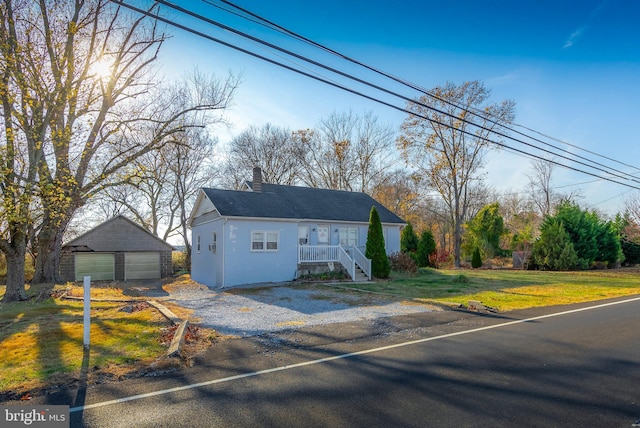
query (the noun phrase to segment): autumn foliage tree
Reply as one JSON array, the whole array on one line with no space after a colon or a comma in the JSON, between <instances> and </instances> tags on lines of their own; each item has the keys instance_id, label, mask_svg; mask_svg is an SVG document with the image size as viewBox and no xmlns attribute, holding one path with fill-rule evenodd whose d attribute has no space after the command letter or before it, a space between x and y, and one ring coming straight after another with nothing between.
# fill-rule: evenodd
<instances>
[{"instance_id":1,"label":"autumn foliage tree","mask_svg":"<svg viewBox=\"0 0 640 428\"><path fill-rule=\"evenodd\" d=\"M509 100L494 104L487 103L491 92L481 82L474 81L456 85L450 82L441 87L432 88L429 93L407 104L407 109L411 112L402 125L402 133L397 142L406 163L417 169L425 178L429 185L439 193L446 205L450 222L453 227L454 266L460 267L460 255L463 225L474 196L473 187L482 181L481 169L484 165L484 156L493 141L499 142L501 137L493 133L498 129L504 132L501 126L510 123L514 118L514 102Z\"/></svg>"}]
</instances>

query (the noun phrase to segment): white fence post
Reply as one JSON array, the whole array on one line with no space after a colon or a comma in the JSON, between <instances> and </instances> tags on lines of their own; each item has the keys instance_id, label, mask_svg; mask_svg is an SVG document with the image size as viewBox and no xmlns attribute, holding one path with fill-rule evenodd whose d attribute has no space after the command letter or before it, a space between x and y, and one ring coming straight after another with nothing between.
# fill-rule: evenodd
<instances>
[{"instance_id":1,"label":"white fence post","mask_svg":"<svg viewBox=\"0 0 640 428\"><path fill-rule=\"evenodd\" d=\"M83 315L84 335L83 343L85 349L88 349L90 345L90 290L91 276L84 276L84 317Z\"/></svg>"}]
</instances>

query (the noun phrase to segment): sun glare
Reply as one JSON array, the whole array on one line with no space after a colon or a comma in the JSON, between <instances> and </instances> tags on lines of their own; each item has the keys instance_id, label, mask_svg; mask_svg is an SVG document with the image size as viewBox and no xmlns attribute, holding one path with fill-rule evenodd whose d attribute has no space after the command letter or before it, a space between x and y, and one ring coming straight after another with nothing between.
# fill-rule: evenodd
<instances>
[{"instance_id":1,"label":"sun glare","mask_svg":"<svg viewBox=\"0 0 640 428\"><path fill-rule=\"evenodd\" d=\"M111 76L112 67L111 63L103 59L99 60L93 64L92 68L97 77L102 78L106 78Z\"/></svg>"}]
</instances>

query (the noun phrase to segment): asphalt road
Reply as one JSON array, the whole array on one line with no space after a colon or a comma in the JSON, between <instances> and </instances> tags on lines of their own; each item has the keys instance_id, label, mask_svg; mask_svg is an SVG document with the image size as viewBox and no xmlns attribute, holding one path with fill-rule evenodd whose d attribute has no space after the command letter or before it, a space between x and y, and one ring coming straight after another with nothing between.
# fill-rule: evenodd
<instances>
[{"instance_id":1,"label":"asphalt road","mask_svg":"<svg viewBox=\"0 0 640 428\"><path fill-rule=\"evenodd\" d=\"M398 318L377 320L378 326L338 325L266 338L243 339L205 355L194 368L165 377L138 379L82 391L72 404L72 426L109 427L394 427L632 427L640 418L640 298L630 301L617 300L569 307L542 309L496 316L455 312L417 314ZM377 335L365 334L376 326Z\"/></svg>"}]
</instances>

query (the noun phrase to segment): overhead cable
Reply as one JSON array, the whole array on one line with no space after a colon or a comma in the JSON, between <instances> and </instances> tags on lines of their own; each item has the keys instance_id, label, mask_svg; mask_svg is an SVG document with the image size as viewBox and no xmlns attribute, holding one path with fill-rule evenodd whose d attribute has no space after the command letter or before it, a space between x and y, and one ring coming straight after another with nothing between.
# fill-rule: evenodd
<instances>
[{"instance_id":1,"label":"overhead cable","mask_svg":"<svg viewBox=\"0 0 640 428\"><path fill-rule=\"evenodd\" d=\"M222 29L296 58L346 78L409 102L438 113L463 122L488 132L528 146L586 167L601 171L619 179L640 183L640 179L623 172L574 154L578 158L597 165L597 167L548 150L498 131L476 123L463 117L461 117L390 90L324 64L241 31L165 0L157 0L156 2L177 11ZM504 126L497 122L477 113L471 113L497 126ZM466 112L469 110L442 99L437 98L447 103ZM226 0L220 0L226 3L231 3ZM534 141L539 141L526 135ZM520 135L524 134L515 131Z\"/></svg>"},{"instance_id":2,"label":"overhead cable","mask_svg":"<svg viewBox=\"0 0 640 428\"><path fill-rule=\"evenodd\" d=\"M109 0L112 2L144 15L193 34L254 57L323 83L397 110L420 118L447 128L450 128L469 136L476 137L476 135L470 131L458 129L449 124L444 123L398 106L337 83L295 68L212 36L193 29L161 16L128 4L120 0ZM509 150L517 152L526 156L544 160L559 166L582 173L617 184L639 190L640 188L626 183L621 182L570 166L562 164L556 161L542 158L538 156L493 140L486 138L487 142ZM510 137L469 121L464 121L470 124L493 133L552 154L549 150L542 149L531 144ZM600 170L614 176L609 171L601 169L567 158L567 160L595 169ZM450 113L440 112L443 114L454 117ZM439 110L425 105L429 109L437 111ZM399 98L407 98L398 94ZM384 88L380 89L387 92Z\"/></svg>"},{"instance_id":3,"label":"overhead cable","mask_svg":"<svg viewBox=\"0 0 640 428\"><path fill-rule=\"evenodd\" d=\"M360 66L440 101L485 119L486 120L485 116L477 113L477 109L461 106L450 100L440 97L419 85L393 75L373 66L367 64L312 40L298 33L292 31L228 0L219 0L219 1L236 9L249 16L250 18L244 17L256 23L260 23L279 32L290 36L298 40L311 45L333 55ZM512 125L522 128L539 135L577 149L633 169L640 172L640 168L628 164L559 139L545 134L520 124L514 123ZM572 155L576 157L606 168L610 168L608 166L571 152L567 150L516 130L502 123L494 122L497 125L517 134L531 139L537 142ZM202 0L207 4L218 7L215 3L210 0ZM227 9L222 9L230 13L240 16L242 16ZM616 170L617 172L627 175L629 174Z\"/></svg>"}]
</instances>

